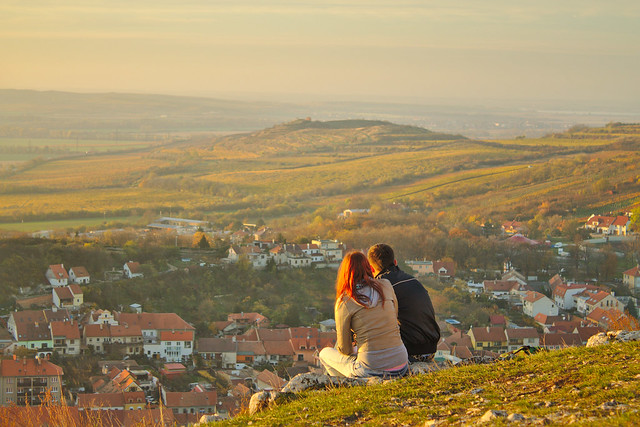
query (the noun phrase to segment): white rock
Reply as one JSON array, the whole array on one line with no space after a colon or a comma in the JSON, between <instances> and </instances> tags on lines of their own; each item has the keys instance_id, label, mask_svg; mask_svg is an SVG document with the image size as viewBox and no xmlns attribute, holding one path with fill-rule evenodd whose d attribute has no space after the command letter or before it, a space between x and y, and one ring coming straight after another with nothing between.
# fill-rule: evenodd
<instances>
[{"instance_id":1,"label":"white rock","mask_svg":"<svg viewBox=\"0 0 640 427\"><path fill-rule=\"evenodd\" d=\"M489 410L478 420L482 423L490 422L499 418L506 418L508 414L507 413L506 411L498 410Z\"/></svg>"},{"instance_id":2,"label":"white rock","mask_svg":"<svg viewBox=\"0 0 640 427\"><path fill-rule=\"evenodd\" d=\"M275 400L279 393L274 391L261 391L253 394L250 400L249 407L249 413L252 415L263 410L271 405Z\"/></svg>"}]
</instances>

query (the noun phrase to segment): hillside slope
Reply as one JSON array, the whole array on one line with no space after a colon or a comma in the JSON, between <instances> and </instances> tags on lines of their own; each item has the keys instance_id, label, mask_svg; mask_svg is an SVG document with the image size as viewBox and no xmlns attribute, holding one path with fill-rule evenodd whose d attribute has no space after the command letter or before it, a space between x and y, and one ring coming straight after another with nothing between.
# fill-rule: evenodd
<instances>
[{"instance_id":1,"label":"hillside slope","mask_svg":"<svg viewBox=\"0 0 640 427\"><path fill-rule=\"evenodd\" d=\"M624 425L637 425L640 421L640 400L638 393L640 386L640 343L624 343L588 348L582 347L535 354L493 364L459 367L370 386L307 392L288 402L284 401L272 409L251 416L241 416L224 424L229 425L340 425L352 424L379 425L466 425L478 422L490 410L497 410L516 418L519 413L527 424ZM493 422L499 424L508 422L504 419Z\"/></svg>"}]
</instances>

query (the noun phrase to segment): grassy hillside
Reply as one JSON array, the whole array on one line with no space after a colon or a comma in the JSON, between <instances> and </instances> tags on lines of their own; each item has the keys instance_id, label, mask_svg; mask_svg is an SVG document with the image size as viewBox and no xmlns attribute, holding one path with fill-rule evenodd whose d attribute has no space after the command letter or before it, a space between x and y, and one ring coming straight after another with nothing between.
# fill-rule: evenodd
<instances>
[{"instance_id":1,"label":"grassy hillside","mask_svg":"<svg viewBox=\"0 0 640 427\"><path fill-rule=\"evenodd\" d=\"M230 425L336 425L354 424L375 425L425 425L430 422L440 425L468 425L477 423L488 410L499 410L511 414L521 414L527 423L559 425L567 424L599 426L604 425L637 425L640 421L640 402L637 391L640 378L640 343L610 345L594 348L570 348L565 350L540 353L494 364L460 367L423 375L414 376L380 385L307 392L289 399L284 399L274 408L252 416L242 416L223 424ZM505 419L491 424L509 424Z\"/></svg>"},{"instance_id":2,"label":"grassy hillside","mask_svg":"<svg viewBox=\"0 0 640 427\"><path fill-rule=\"evenodd\" d=\"M97 152L75 157L43 158L0 168L0 224L61 219L82 218L132 217L148 219L164 212L207 219L225 225L234 220L298 218L297 223L312 221L317 217L332 218L344 208L374 208L397 202L407 209L428 214L442 212L455 223L474 218L499 220L515 218L530 219L542 212L546 215L580 216L596 210L604 212L634 206L640 199L640 126L613 124L601 129L577 128L566 133L539 139L479 141L386 122L361 120L328 122L297 120L253 133L178 142L160 146L139 146L125 152Z\"/></svg>"}]
</instances>

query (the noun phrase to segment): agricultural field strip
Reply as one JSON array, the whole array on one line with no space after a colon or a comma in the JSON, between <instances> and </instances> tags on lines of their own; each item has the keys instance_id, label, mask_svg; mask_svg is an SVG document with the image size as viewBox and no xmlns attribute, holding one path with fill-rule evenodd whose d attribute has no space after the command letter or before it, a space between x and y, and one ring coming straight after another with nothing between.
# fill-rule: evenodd
<instances>
[{"instance_id":1,"label":"agricultural field strip","mask_svg":"<svg viewBox=\"0 0 640 427\"><path fill-rule=\"evenodd\" d=\"M93 157L74 160L60 160L49 162L16 175L0 180L0 183L31 187L40 186L46 189L77 189L101 187L111 187L115 185L126 186L131 185L132 181L145 174L148 169L155 166L159 167L171 165L167 162L150 162L138 155L132 155L122 156L115 155L106 157Z\"/></svg>"},{"instance_id":2,"label":"agricultural field strip","mask_svg":"<svg viewBox=\"0 0 640 427\"><path fill-rule=\"evenodd\" d=\"M470 170L463 171L442 175L438 175L432 178L428 178L426 183L423 181L411 185L403 186L403 190L413 187L421 187L425 185L427 187L420 188L400 194L395 194L384 199L391 200L412 195L437 188L460 183L465 181L476 180L483 180L481 179L509 173L529 167L525 165L510 165L508 166Z\"/></svg>"},{"instance_id":3,"label":"agricultural field strip","mask_svg":"<svg viewBox=\"0 0 640 427\"><path fill-rule=\"evenodd\" d=\"M550 137L552 138L527 139L491 140L486 141L496 144L508 146L520 146L525 147L546 146L564 148L588 148L593 146L608 145L614 143L614 140L604 139L586 139L578 138L574 139L556 138Z\"/></svg>"},{"instance_id":4,"label":"agricultural field strip","mask_svg":"<svg viewBox=\"0 0 640 427\"><path fill-rule=\"evenodd\" d=\"M209 206L216 201L221 202L219 198L208 197L186 192L159 191L154 189L133 188L131 189L105 189L98 191L87 190L83 191L74 191L56 194L54 198L47 194L39 194L3 195L0 199L0 216L18 215L22 212L29 214L72 212L91 212L98 213L134 209L156 209L163 206L181 206L187 209L198 209Z\"/></svg>"},{"instance_id":5,"label":"agricultural field strip","mask_svg":"<svg viewBox=\"0 0 640 427\"><path fill-rule=\"evenodd\" d=\"M238 188L253 191L275 191L285 190L289 192L296 191L308 191L310 186L321 187L336 183L340 183L351 186L357 183L370 184L386 176L392 178L399 177L399 173L409 173L413 174L419 165L419 175L438 173L440 164L432 157L428 159L417 159L409 153L384 162L385 166L382 171L378 166L380 162L374 162L369 158L346 162L339 165L333 164L314 166L293 170L276 170L271 172L259 171L253 171L242 174L223 174L207 176L203 179L234 186ZM411 166L408 162L414 163ZM417 165L420 161L423 164Z\"/></svg>"}]
</instances>

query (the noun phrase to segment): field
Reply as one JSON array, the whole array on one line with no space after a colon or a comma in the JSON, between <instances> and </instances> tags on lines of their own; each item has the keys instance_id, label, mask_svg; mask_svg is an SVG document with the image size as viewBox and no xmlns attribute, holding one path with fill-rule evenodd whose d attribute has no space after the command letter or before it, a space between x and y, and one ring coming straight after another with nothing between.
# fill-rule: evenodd
<instances>
[{"instance_id":1,"label":"field","mask_svg":"<svg viewBox=\"0 0 640 427\"><path fill-rule=\"evenodd\" d=\"M107 217L129 218L152 217L171 210L174 215L202 218L222 224L237 220L272 220L310 214L312 218L319 213L335 215L343 209L374 206L397 202L408 208L431 212L443 212L464 220L469 217L504 219L533 218L544 205L544 211L564 215L580 215L595 209L602 211L627 208L637 204L640 197L640 130L638 126L613 124L601 129L582 128L544 138L485 141L471 140L458 135L437 134L424 129L376 121L317 122L306 120L297 120L253 133L174 141L163 145L149 141L129 141L52 139L1 138L2 147L50 148L57 156L33 159L16 167L0 169L0 229L32 231L41 220L55 229L57 221L72 220L76 225L97 226ZM67 228L69 223L61 223L59 228ZM84 151L83 155L67 155Z\"/></svg>"}]
</instances>

